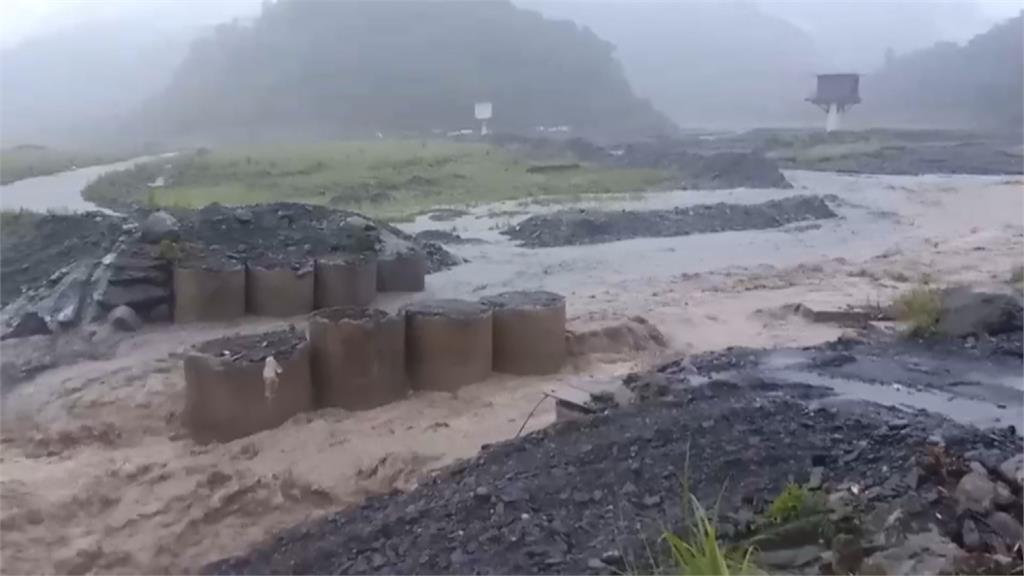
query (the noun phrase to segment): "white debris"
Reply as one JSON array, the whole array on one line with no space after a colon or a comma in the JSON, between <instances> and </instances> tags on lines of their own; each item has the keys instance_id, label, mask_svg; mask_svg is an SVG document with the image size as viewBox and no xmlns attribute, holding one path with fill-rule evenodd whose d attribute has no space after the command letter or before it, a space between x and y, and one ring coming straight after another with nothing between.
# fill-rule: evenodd
<instances>
[{"instance_id":1,"label":"white debris","mask_svg":"<svg viewBox=\"0 0 1024 576\"><path fill-rule=\"evenodd\" d=\"M272 355L266 359L263 371L263 378L265 386L265 397L269 403L276 395L279 379L278 375L283 371L282 367L276 361Z\"/></svg>"}]
</instances>

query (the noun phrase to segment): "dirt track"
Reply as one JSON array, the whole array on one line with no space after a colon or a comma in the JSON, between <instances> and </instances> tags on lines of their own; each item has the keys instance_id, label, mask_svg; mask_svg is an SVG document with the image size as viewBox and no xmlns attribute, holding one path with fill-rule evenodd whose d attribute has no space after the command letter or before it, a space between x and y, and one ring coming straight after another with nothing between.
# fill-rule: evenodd
<instances>
[{"instance_id":1,"label":"dirt track","mask_svg":"<svg viewBox=\"0 0 1024 576\"><path fill-rule=\"evenodd\" d=\"M621 242L607 245L528 250L515 248L491 228L496 220L476 216L516 208L512 206L483 207L450 223L458 233L490 242L452 248L472 262L429 277L426 296L475 297L512 289L550 289L567 295L570 330L579 332L643 315L666 335L670 349L661 351L650 339L633 339L639 329L623 329L601 354L578 358L555 378L493 378L452 395L424 393L376 410L355 414L328 410L298 417L280 428L227 444L199 447L185 438L177 419L183 400L180 353L189 345L216 336L283 326L288 322L247 321L243 324L148 329L120 345L113 359L84 362L42 374L4 397L2 468L3 565L6 571L182 572L228 555L239 554L277 530L362 500L365 496L411 486L421 474L476 453L481 445L512 437L547 387L564 385L593 389L612 386L625 374L674 355L741 345L773 347L811 345L838 337L844 328L772 312L797 301L821 310L888 300L928 276L945 282L1004 283L1024 249L1020 186L1001 179L880 179L797 174L795 185L839 193L846 204L837 208L845 217L809 231L785 229ZM554 407L544 402L525 427L529 432L553 422ZM725 190L714 197L733 202L744 194ZM650 201L679 202L671 193ZM395 308L407 299L395 298L384 303Z\"/></svg>"}]
</instances>

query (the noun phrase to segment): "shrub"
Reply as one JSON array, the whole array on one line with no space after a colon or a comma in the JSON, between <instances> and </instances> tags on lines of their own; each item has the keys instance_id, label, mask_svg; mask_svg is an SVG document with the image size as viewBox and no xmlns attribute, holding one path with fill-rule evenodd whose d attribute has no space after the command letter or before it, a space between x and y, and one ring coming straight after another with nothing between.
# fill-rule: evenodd
<instances>
[{"instance_id":1,"label":"shrub","mask_svg":"<svg viewBox=\"0 0 1024 576\"><path fill-rule=\"evenodd\" d=\"M824 509L824 504L819 496L813 494L805 488L795 483L789 483L772 503L767 513L769 520L777 524L785 524L816 513Z\"/></svg>"},{"instance_id":2,"label":"shrub","mask_svg":"<svg viewBox=\"0 0 1024 576\"><path fill-rule=\"evenodd\" d=\"M933 334L937 328L941 315L941 296L938 289L926 286L920 286L898 297L894 303L894 312L897 318L908 324L909 336L924 337Z\"/></svg>"}]
</instances>

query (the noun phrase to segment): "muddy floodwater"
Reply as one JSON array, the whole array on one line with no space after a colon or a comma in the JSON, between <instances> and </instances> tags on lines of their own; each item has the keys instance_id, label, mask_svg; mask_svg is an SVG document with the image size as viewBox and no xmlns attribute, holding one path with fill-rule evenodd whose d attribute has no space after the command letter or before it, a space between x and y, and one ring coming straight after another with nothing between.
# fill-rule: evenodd
<instances>
[{"instance_id":1,"label":"muddy floodwater","mask_svg":"<svg viewBox=\"0 0 1024 576\"><path fill-rule=\"evenodd\" d=\"M108 211L82 198L81 192L91 181L108 172L127 169L138 163L156 158L159 156L146 156L115 163L92 166L54 174L23 179L0 187L0 207L4 210L28 210L42 212L81 212L93 210Z\"/></svg>"},{"instance_id":2,"label":"muddy floodwater","mask_svg":"<svg viewBox=\"0 0 1024 576\"><path fill-rule=\"evenodd\" d=\"M438 229L456 233L463 238L486 241L446 245L451 250L469 260L468 264L431 276L427 291L446 294L476 295L483 292L522 289L544 289L570 294L585 293L588 286L620 286L628 298L631 284L688 273L701 273L730 267L789 266L821 258L869 259L891 250L912 251L940 239L961 237L978 229L1019 231L1024 217L1023 179L1000 176L872 176L800 171L788 171L785 176L795 185L793 190L744 189L711 191L678 191L593 198L571 203L509 202L477 208L450 221L438 222L425 215L402 227L411 233ZM754 204L796 195L823 195L840 218L798 223L774 229L701 234L682 237L641 238L591 246L570 246L532 249L519 247L500 231L530 216L572 208L603 210L659 210L713 203Z\"/></svg>"},{"instance_id":3,"label":"muddy floodwater","mask_svg":"<svg viewBox=\"0 0 1024 576\"><path fill-rule=\"evenodd\" d=\"M478 298L512 290L550 290L566 296L567 326L574 342L591 342L556 375L540 377L497 375L451 394L425 391L376 409L358 412L328 409L297 416L279 427L231 442L200 446L188 439L179 422L185 394L181 352L208 339L304 325L306 319L246 319L231 323L150 325L118 342L113 353L46 370L4 396L0 496L5 543L0 560L10 573L188 573L223 557L244 553L279 530L390 491L413 487L424 475L479 452L482 446L545 427L555 420L554 402L540 402L548 392L614 390L626 375L740 345L760 349L756 376L775 386L831 388L834 397L821 403L863 398L887 403L885 418L904 417L914 430L921 408L972 424L1006 427L1024 415L1019 361L967 351L943 356L914 347L886 355L870 341L824 363L805 349L837 339L846 328L788 313L794 303L825 311L887 302L924 281L1003 289L1024 252L1024 198L1020 176L857 176L791 170L792 190L679 191L550 202L534 198L424 216L401 226L411 233L427 230L467 263L428 276L423 294L382 294L373 305L390 309L420 298ZM532 215L571 209L662 210L706 204L754 204L795 195L823 197L838 218L804 221L770 229L720 232L535 249L521 247L501 232ZM761 431L761 414L749 413L749 430L720 421L742 448ZM787 426L798 426L795 411L766 414ZM37 351L40 341L9 340L26 354ZM802 439L831 442L831 434L805 434ZM665 430L677 430L678 415L671 414ZM760 445L782 446L773 436ZM718 491L723 478L706 483Z\"/></svg>"}]
</instances>

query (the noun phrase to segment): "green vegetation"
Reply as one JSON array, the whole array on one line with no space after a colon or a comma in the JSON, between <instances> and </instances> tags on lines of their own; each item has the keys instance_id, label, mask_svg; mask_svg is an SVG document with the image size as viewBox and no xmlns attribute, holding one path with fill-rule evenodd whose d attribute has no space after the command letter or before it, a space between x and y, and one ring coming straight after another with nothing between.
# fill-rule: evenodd
<instances>
[{"instance_id":1,"label":"green vegetation","mask_svg":"<svg viewBox=\"0 0 1024 576\"><path fill-rule=\"evenodd\" d=\"M940 320L941 308L941 299L940 292L937 288L927 285L921 285L898 297L892 306L897 319L908 324L908 335L915 337L925 337L934 333Z\"/></svg>"},{"instance_id":2,"label":"green vegetation","mask_svg":"<svg viewBox=\"0 0 1024 576\"><path fill-rule=\"evenodd\" d=\"M689 496L693 512L693 519L690 539L685 538L667 531L663 536L664 541L669 545L674 572L683 575L701 575L724 576L732 574L755 574L759 572L750 560L755 549L751 546L741 553L728 552L718 539L715 523L692 493Z\"/></svg>"},{"instance_id":3,"label":"green vegetation","mask_svg":"<svg viewBox=\"0 0 1024 576\"><path fill-rule=\"evenodd\" d=\"M775 524L786 524L821 512L825 507L819 495L813 493L806 488L795 483L790 483L784 489L773 501L767 512L768 519Z\"/></svg>"},{"instance_id":4,"label":"green vegetation","mask_svg":"<svg viewBox=\"0 0 1024 576\"><path fill-rule=\"evenodd\" d=\"M671 175L665 171L641 169L612 169L586 166L546 173L528 173L531 163L505 150L480 143L461 143L444 141L382 140L359 142L338 142L289 146L205 151L141 165L132 169L103 176L86 188L82 196L101 205L136 204L188 207L200 207L213 202L230 205L285 201L315 203L356 210L378 217L398 219L441 205L463 205L531 197L618 193L649 189L665 183ZM166 186L154 187L147 185L163 176Z\"/></svg>"},{"instance_id":5,"label":"green vegetation","mask_svg":"<svg viewBox=\"0 0 1024 576\"><path fill-rule=\"evenodd\" d=\"M41 146L19 146L0 150L0 184L7 184L23 179L32 177L52 174L68 170L94 165L115 162L124 158L112 154L94 153L86 153L52 149Z\"/></svg>"}]
</instances>

